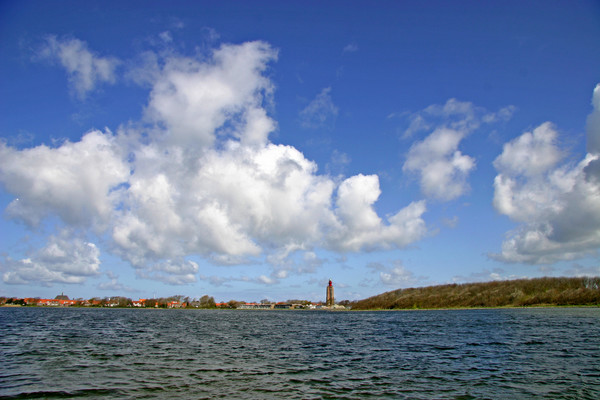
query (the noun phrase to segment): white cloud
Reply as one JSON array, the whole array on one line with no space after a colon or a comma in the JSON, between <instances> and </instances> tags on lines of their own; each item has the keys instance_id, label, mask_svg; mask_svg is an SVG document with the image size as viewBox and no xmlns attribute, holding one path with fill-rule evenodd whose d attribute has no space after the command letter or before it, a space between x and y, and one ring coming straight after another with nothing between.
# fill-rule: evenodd
<instances>
[{"instance_id":1,"label":"white cloud","mask_svg":"<svg viewBox=\"0 0 600 400\"><path fill-rule=\"evenodd\" d=\"M51 236L46 246L24 259L19 260L5 259L3 264L4 268L10 271L3 273L3 281L8 284L26 284L34 282L49 286L55 283L67 283L72 284L83 283L88 277L98 275L100 266L99 251L93 243L87 242L79 238L71 238L66 231L57 236Z\"/></svg>"},{"instance_id":2,"label":"white cloud","mask_svg":"<svg viewBox=\"0 0 600 400\"><path fill-rule=\"evenodd\" d=\"M128 181L129 169L122 159L122 151L115 137L109 132L91 131L83 136L82 140L74 143L67 141L57 148L52 148L42 145L30 149L18 150L0 142L0 182L4 183L6 189L17 197L7 208L8 215L22 220L33 226L38 224L41 219L51 214L56 214L68 225L88 225L93 222L104 223L109 220L118 201L118 192L114 191L119 184Z\"/></svg>"},{"instance_id":3,"label":"white cloud","mask_svg":"<svg viewBox=\"0 0 600 400\"><path fill-rule=\"evenodd\" d=\"M552 124L546 123L541 125L532 132L527 132L505 145L503 153L497 158L494 164L499 173L495 179L494 206L499 212L522 224L514 231L509 233L502 246L502 253L490 255L496 259L507 262L519 262L533 264L549 264L561 260L573 260L597 253L600 246L600 182L593 173L593 167L599 162L600 153L588 153L583 160L575 165L567 164L559 165L563 153L556 143L558 134ZM588 134L594 129L589 124L595 121L591 117L588 121ZM594 104L596 108L592 114L598 112L599 102ZM599 96L595 90L594 96Z\"/></svg>"},{"instance_id":4,"label":"white cloud","mask_svg":"<svg viewBox=\"0 0 600 400\"><path fill-rule=\"evenodd\" d=\"M461 102L455 99L450 99L443 105L431 105L422 111L409 116L410 123L404 134L405 139L423 131L433 130L428 136L412 144L402 170L419 175L421 190L426 196L445 201L453 200L469 191L468 177L476 165L475 159L462 153L458 148L462 140L482 125L510 119L515 108L511 106L500 109L497 113L487 111L481 107L477 107L469 102Z\"/></svg>"},{"instance_id":5,"label":"white cloud","mask_svg":"<svg viewBox=\"0 0 600 400\"><path fill-rule=\"evenodd\" d=\"M212 146L218 134L228 134L227 129L219 131L226 123L233 125L231 133L239 139L245 142L264 144L269 134L274 128L274 123L261 107L264 97L270 95L274 85L263 75L269 61L276 59L278 53L264 42L249 42L238 46L225 44L213 52L211 62L203 62L193 58L173 57L167 60L158 79L154 84L146 112L150 119L167 127L165 140L170 144L178 146L188 146L200 149ZM237 124L249 130L235 129Z\"/></svg>"},{"instance_id":6,"label":"white cloud","mask_svg":"<svg viewBox=\"0 0 600 400\"><path fill-rule=\"evenodd\" d=\"M336 229L330 237L330 248L341 251L357 251L396 247L400 248L423 238L427 231L424 220L420 217L427 209L424 201L414 202L387 219L389 223L384 223L374 210L373 205L380 195L379 180L375 174L367 176L360 174L343 181L338 188L337 205L336 213L339 218Z\"/></svg>"},{"instance_id":7,"label":"white cloud","mask_svg":"<svg viewBox=\"0 0 600 400\"><path fill-rule=\"evenodd\" d=\"M293 244L319 240L320 230L324 224L330 224L333 219L329 206L333 183L325 178L314 175L317 166L304 158L302 154L292 147L270 144L261 148L245 147L231 141L225 151L210 151L197 161L196 168L184 174L181 170L179 160L173 156L163 160L161 153L148 151L143 155L137 156L136 172L131 178L129 193L133 211L125 213L115 225L113 237L133 263L139 263L133 257L169 257L190 253L209 255L213 253L235 256L257 256L263 247L277 249Z\"/></svg>"},{"instance_id":8,"label":"white cloud","mask_svg":"<svg viewBox=\"0 0 600 400\"><path fill-rule=\"evenodd\" d=\"M432 128L432 124L421 114L415 114L410 117L410 123L408 127L405 131L403 137L408 138L419 132L428 130ZM394 116L389 114L388 118L392 118Z\"/></svg>"},{"instance_id":9,"label":"white cloud","mask_svg":"<svg viewBox=\"0 0 600 400\"><path fill-rule=\"evenodd\" d=\"M258 279L258 282L263 284L266 285L271 285L278 282L278 281L272 278L268 277L264 275L260 275Z\"/></svg>"},{"instance_id":10,"label":"white cloud","mask_svg":"<svg viewBox=\"0 0 600 400\"><path fill-rule=\"evenodd\" d=\"M333 102L331 96L331 87L326 87L300 112L300 118L302 126L306 128L320 128L327 127L332 128L338 115L338 108Z\"/></svg>"},{"instance_id":11,"label":"white cloud","mask_svg":"<svg viewBox=\"0 0 600 400\"><path fill-rule=\"evenodd\" d=\"M509 174L513 175L536 176L542 174L553 167L561 160L562 156L560 149L557 147L556 142L558 134L551 123L547 122L532 130L534 132L526 132L516 139L504 145L502 154L493 162L497 170L501 170Z\"/></svg>"},{"instance_id":12,"label":"white cloud","mask_svg":"<svg viewBox=\"0 0 600 400\"><path fill-rule=\"evenodd\" d=\"M100 57L93 53L89 50L86 43L77 39L58 39L54 36L50 36L40 54L44 58L56 60L66 69L69 81L79 98L82 99L100 83L106 82L111 83L115 83L115 70L120 63L116 58L110 57Z\"/></svg>"},{"instance_id":13,"label":"white cloud","mask_svg":"<svg viewBox=\"0 0 600 400\"><path fill-rule=\"evenodd\" d=\"M315 272L316 269L324 264L325 260L319 258L315 252L310 251L304 253L302 264L303 262L302 272Z\"/></svg>"},{"instance_id":14,"label":"white cloud","mask_svg":"<svg viewBox=\"0 0 600 400\"><path fill-rule=\"evenodd\" d=\"M139 276L175 284L193 283L201 268L186 258L192 254L220 264L251 261L255 257L264 257L278 267L270 278L274 281L289 273L285 258L298 251L305 251L307 258L316 247L345 252L403 247L422 238L427 231L422 215L425 211L425 202L412 203L385 220L378 216L373 207L380 194L378 177L359 175L348 178L340 184L332 177L317 174L317 166L294 147L270 143L267 136L276 126L266 112L273 85L265 76L268 62L276 58L276 51L262 41L237 45L224 45L204 59L169 56L166 60L152 64L150 73L145 75L153 84L146 112L148 124L122 130L116 135L94 131L87 133L78 143L66 142L56 148L42 146L20 150L0 144L0 182L18 198L8 208L8 214L33 226L49 216L58 215L66 226L88 227L110 239L110 250L132 264ZM305 268L314 268L319 259L305 259ZM329 89L321 93L328 98Z\"/></svg>"},{"instance_id":15,"label":"white cloud","mask_svg":"<svg viewBox=\"0 0 600 400\"><path fill-rule=\"evenodd\" d=\"M396 266L386 272L381 272L380 277L381 281L384 285L397 287L397 286L409 284L414 281L414 274L401 266Z\"/></svg>"},{"instance_id":16,"label":"white cloud","mask_svg":"<svg viewBox=\"0 0 600 400\"><path fill-rule=\"evenodd\" d=\"M593 154L600 155L600 83L595 88L593 94L592 103L593 109L592 113L588 116L586 129L587 133L587 150L589 154ZM585 168L585 173L588 180L594 180L595 182L600 184L600 159L598 159L590 162Z\"/></svg>"},{"instance_id":17,"label":"white cloud","mask_svg":"<svg viewBox=\"0 0 600 400\"><path fill-rule=\"evenodd\" d=\"M367 247L405 245L421 238L426 229L420 216L425 211L424 204L400 213L387 228L381 221L371 226L374 232L361 232L362 238L356 238L354 232L339 221L331 201L337 184L329 177L317 174L317 165L293 147L268 143L267 136L269 131L260 121L268 120L264 108L258 108L263 98L261 90L272 87L259 72L265 69L264 65L256 67L256 62L266 62L273 58L271 49L263 44L243 44L244 52L231 46L222 47L229 55L220 62L196 63L191 71L179 60L170 60L163 76L178 76L175 65L185 69L187 79L192 81L199 92L215 87L229 86L235 106L207 107L201 102L194 103L185 113L207 115L200 121L191 122L190 133L197 127L208 132L210 137L189 134L188 142L192 146L174 145L169 135L183 136L188 130L175 133L169 126L173 115L157 114L167 121L163 139L135 149L135 173L131 175L127 209L114 225L113 234L118 253L136 265L141 265L151 259L199 254L214 259L240 260L265 253L270 261L279 264L292 252L317 246L355 250ZM189 89L175 85L168 93L154 89L151 103L162 104L163 98L187 98ZM227 71L234 69L244 66L255 72L239 74L246 76L240 95L236 91L239 85L219 69ZM207 126L201 121L212 120L226 118L230 130L226 136L216 136L219 124ZM234 108L239 115L257 114L258 118L237 119L220 108ZM205 150L200 153L187 151L196 144ZM165 78L159 78L157 85L163 85ZM377 193L373 201L380 195L376 179ZM373 213L371 203L365 206Z\"/></svg>"},{"instance_id":18,"label":"white cloud","mask_svg":"<svg viewBox=\"0 0 600 400\"><path fill-rule=\"evenodd\" d=\"M596 154L600 154L600 83L595 88L593 94L592 103L593 109L592 113L588 116L587 123L587 149L588 153Z\"/></svg>"},{"instance_id":19,"label":"white cloud","mask_svg":"<svg viewBox=\"0 0 600 400\"><path fill-rule=\"evenodd\" d=\"M452 200L462 195L468 191L469 187L467 180L468 175L475 167L475 159L463 154L457 148L464 135L462 132L445 128L439 128L422 141L412 144L402 170L419 173L421 188L426 196L432 197L442 200Z\"/></svg>"},{"instance_id":20,"label":"white cloud","mask_svg":"<svg viewBox=\"0 0 600 400\"><path fill-rule=\"evenodd\" d=\"M169 259L158 262L155 264L150 266L146 265L142 268L138 268L136 271L139 276L143 278L156 280L173 285L183 285L196 282L196 275L199 270L198 264L192 261L176 259Z\"/></svg>"},{"instance_id":21,"label":"white cloud","mask_svg":"<svg viewBox=\"0 0 600 400\"><path fill-rule=\"evenodd\" d=\"M304 251L300 246L290 246L274 254L268 256L266 260L271 264L272 270L270 277L277 281L284 279L292 275L311 274L315 272L319 268L325 264L326 260L321 258L313 251Z\"/></svg>"},{"instance_id":22,"label":"white cloud","mask_svg":"<svg viewBox=\"0 0 600 400\"><path fill-rule=\"evenodd\" d=\"M380 281L383 285L395 287L405 287L416 284L421 279L424 277L418 278L410 271L405 268L400 260L397 260L392 263L392 266L387 266L383 264L374 262L366 266L379 274Z\"/></svg>"},{"instance_id":23,"label":"white cloud","mask_svg":"<svg viewBox=\"0 0 600 400\"><path fill-rule=\"evenodd\" d=\"M600 187L596 181L586 179L585 168L598 159L597 155L589 155L574 167L565 166L559 167L541 176L536 176L525 180L500 174L495 179L495 188L494 205L499 212L522 224L514 231L509 233L502 246L502 253L491 256L502 261L534 264L553 263L560 260L570 260L597 253L600 243Z\"/></svg>"}]
</instances>

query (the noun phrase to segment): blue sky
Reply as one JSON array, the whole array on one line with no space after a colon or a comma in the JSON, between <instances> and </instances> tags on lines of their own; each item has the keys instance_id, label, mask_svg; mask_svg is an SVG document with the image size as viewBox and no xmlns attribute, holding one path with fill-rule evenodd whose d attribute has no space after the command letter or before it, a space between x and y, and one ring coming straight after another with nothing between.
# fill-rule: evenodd
<instances>
[{"instance_id":1,"label":"blue sky","mask_svg":"<svg viewBox=\"0 0 600 400\"><path fill-rule=\"evenodd\" d=\"M0 6L0 204L0 295L52 297L61 292L76 297L125 295L134 299L179 294L197 297L208 294L219 300L324 300L326 281L333 279L337 299L359 299L397 288L528 277L600 275L600 5L594 1L410 2L216 2L69 2L3 2Z\"/></svg>"}]
</instances>

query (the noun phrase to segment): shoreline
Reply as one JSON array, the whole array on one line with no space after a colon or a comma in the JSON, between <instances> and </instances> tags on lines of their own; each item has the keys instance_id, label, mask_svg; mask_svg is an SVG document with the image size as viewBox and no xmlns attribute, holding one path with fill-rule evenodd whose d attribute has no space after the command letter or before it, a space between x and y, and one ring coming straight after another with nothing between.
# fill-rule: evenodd
<instances>
[{"instance_id":1,"label":"shoreline","mask_svg":"<svg viewBox=\"0 0 600 400\"><path fill-rule=\"evenodd\" d=\"M99 310L103 309L154 310L177 310L198 311L202 310L215 311L237 311L244 312L253 311L268 312L272 311L299 312L317 312L321 311L334 312L404 312L427 311L445 311L468 310L492 310L515 309L533 309L556 308L600 308L600 304L562 305L546 305L515 306L479 307L454 307L432 308L402 308L386 309L382 308L374 309L300 309L245 309L223 308L194 308L190 307L184 308L165 308L143 307L96 307L74 306L42 306L32 305L2 304L0 308L28 308L51 309L95 309Z\"/></svg>"}]
</instances>

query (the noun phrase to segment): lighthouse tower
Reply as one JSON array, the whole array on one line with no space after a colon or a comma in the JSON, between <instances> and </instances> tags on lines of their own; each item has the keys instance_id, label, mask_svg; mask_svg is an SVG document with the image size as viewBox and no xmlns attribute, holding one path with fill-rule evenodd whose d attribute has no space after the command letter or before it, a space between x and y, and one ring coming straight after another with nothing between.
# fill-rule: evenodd
<instances>
[{"instance_id":1,"label":"lighthouse tower","mask_svg":"<svg viewBox=\"0 0 600 400\"><path fill-rule=\"evenodd\" d=\"M331 279L330 281L329 279L329 283L327 287L326 296L326 306L328 306L329 307L334 305L335 304L334 295L334 290Z\"/></svg>"}]
</instances>

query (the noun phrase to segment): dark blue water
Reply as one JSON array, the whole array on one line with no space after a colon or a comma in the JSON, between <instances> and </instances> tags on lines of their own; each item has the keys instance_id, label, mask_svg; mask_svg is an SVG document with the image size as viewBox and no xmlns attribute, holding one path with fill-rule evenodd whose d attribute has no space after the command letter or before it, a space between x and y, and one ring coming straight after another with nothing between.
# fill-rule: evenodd
<instances>
[{"instance_id":1,"label":"dark blue water","mask_svg":"<svg viewBox=\"0 0 600 400\"><path fill-rule=\"evenodd\" d=\"M523 309L381 312L264 311L7 308L0 308L0 398L10 398L213 399L346 399L381 398L404 399L600 399L600 308Z\"/></svg>"}]
</instances>

